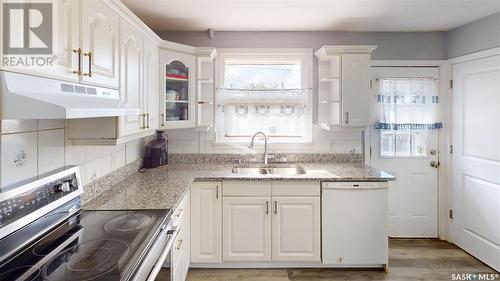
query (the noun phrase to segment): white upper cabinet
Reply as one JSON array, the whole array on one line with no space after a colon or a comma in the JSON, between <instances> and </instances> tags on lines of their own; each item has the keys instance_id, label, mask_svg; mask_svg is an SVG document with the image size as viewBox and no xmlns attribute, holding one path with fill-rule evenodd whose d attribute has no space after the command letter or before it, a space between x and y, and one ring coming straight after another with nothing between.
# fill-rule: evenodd
<instances>
[{"instance_id":1,"label":"white upper cabinet","mask_svg":"<svg viewBox=\"0 0 500 281\"><path fill-rule=\"evenodd\" d=\"M79 81L81 65L79 69L79 59L81 55L80 36L79 30L80 24L80 1L74 0L53 1L55 14L54 21L54 28L57 40L55 40L53 47L53 51L56 58L49 74L60 77L76 82Z\"/></svg>"},{"instance_id":2,"label":"white upper cabinet","mask_svg":"<svg viewBox=\"0 0 500 281\"><path fill-rule=\"evenodd\" d=\"M187 128L191 128L195 126L195 93L195 89L196 85L195 80L196 75L195 68L195 56L191 54L181 53L180 52L160 49L160 74L161 80L160 103L160 127L166 129Z\"/></svg>"},{"instance_id":3,"label":"white upper cabinet","mask_svg":"<svg viewBox=\"0 0 500 281\"><path fill-rule=\"evenodd\" d=\"M118 88L119 76L119 17L115 12L98 0L81 1L82 9L81 13L82 63L82 81L88 83L115 88Z\"/></svg>"},{"instance_id":4,"label":"white upper cabinet","mask_svg":"<svg viewBox=\"0 0 500 281\"><path fill-rule=\"evenodd\" d=\"M216 56L216 52L215 48L196 48L196 60L197 76L196 74L197 83L196 87L197 93L197 97L196 101L197 105L197 118L196 125L199 130L207 129L208 131L214 124L214 114L215 110L214 103L215 97L214 74L214 69L215 67L214 60Z\"/></svg>"},{"instance_id":5,"label":"white upper cabinet","mask_svg":"<svg viewBox=\"0 0 500 281\"><path fill-rule=\"evenodd\" d=\"M342 78L341 82L342 102L342 108L343 112L342 117L342 125L345 127L365 127L369 125L370 119L370 79L369 72L371 60L370 54L342 54Z\"/></svg>"},{"instance_id":6,"label":"white upper cabinet","mask_svg":"<svg viewBox=\"0 0 500 281\"><path fill-rule=\"evenodd\" d=\"M142 68L143 40L140 32L123 20L120 25L120 47L121 53L120 58L121 62L120 67L120 94L123 107L138 108L143 108L144 102L142 83ZM138 133L146 127L143 112L137 116L126 116L120 117L120 135L124 136Z\"/></svg>"},{"instance_id":7,"label":"white upper cabinet","mask_svg":"<svg viewBox=\"0 0 500 281\"><path fill-rule=\"evenodd\" d=\"M154 130L158 128L158 100L159 96L158 87L158 66L159 50L158 46L146 39L144 40L143 57L143 96L144 101L143 104L143 112L145 120L145 130Z\"/></svg>"},{"instance_id":8,"label":"white upper cabinet","mask_svg":"<svg viewBox=\"0 0 500 281\"><path fill-rule=\"evenodd\" d=\"M318 60L318 122L321 128L329 130L334 127L354 127L363 128L368 126L370 121L370 79L369 72L371 64L371 53L377 46L324 46L315 53Z\"/></svg>"}]
</instances>

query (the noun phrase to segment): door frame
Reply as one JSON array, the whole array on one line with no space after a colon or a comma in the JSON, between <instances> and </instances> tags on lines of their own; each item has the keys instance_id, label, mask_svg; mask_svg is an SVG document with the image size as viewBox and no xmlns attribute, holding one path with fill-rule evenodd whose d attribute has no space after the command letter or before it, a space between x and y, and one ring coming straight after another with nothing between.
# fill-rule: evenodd
<instances>
[{"instance_id":1,"label":"door frame","mask_svg":"<svg viewBox=\"0 0 500 281\"><path fill-rule=\"evenodd\" d=\"M440 119L443 124L443 128L439 131L438 142L439 160L441 164L438 170L438 238L450 241L450 230L451 222L449 216L449 211L451 208L451 156L450 152L451 138L451 111L452 99L451 92L452 66L450 62L446 60L372 60L371 67L438 67L438 93L440 101L439 112ZM370 130L365 130L365 151L370 152L371 142ZM365 162L369 163L371 157L370 153L365 153Z\"/></svg>"}]
</instances>

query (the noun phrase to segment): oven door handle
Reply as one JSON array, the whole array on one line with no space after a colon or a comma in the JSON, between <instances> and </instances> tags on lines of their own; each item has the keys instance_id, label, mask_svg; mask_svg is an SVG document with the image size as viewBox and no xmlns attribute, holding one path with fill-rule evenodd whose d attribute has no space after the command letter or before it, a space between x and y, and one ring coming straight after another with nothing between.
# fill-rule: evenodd
<instances>
[{"instance_id":1,"label":"oven door handle","mask_svg":"<svg viewBox=\"0 0 500 281\"><path fill-rule=\"evenodd\" d=\"M160 271L165 260L172 248L177 236L180 226L177 226L173 228L166 231L166 234L170 236L170 237L164 249L152 270L149 275L147 279L147 281L154 281L159 272Z\"/></svg>"}]
</instances>

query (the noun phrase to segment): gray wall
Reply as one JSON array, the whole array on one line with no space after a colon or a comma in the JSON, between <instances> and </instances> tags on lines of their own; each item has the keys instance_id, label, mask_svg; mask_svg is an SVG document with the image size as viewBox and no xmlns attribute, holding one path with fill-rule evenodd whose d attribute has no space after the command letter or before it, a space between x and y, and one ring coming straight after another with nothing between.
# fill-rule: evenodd
<instances>
[{"instance_id":1,"label":"gray wall","mask_svg":"<svg viewBox=\"0 0 500 281\"><path fill-rule=\"evenodd\" d=\"M446 55L443 32L306 32L244 32L216 31L213 40L209 39L207 32L157 32L163 39L189 45L195 46L227 48L311 48L315 51L324 45L377 45L378 47L373 54L373 59L408 60L435 59L444 59Z\"/></svg>"},{"instance_id":2,"label":"gray wall","mask_svg":"<svg viewBox=\"0 0 500 281\"><path fill-rule=\"evenodd\" d=\"M496 47L500 47L500 13L497 13L478 20L461 26L447 32L445 36L446 58L452 58Z\"/></svg>"},{"instance_id":3,"label":"gray wall","mask_svg":"<svg viewBox=\"0 0 500 281\"><path fill-rule=\"evenodd\" d=\"M377 45L378 47L373 54L373 59L402 60L446 59L496 47L500 47L500 12L445 32L320 32L246 32L216 31L214 39L209 39L207 32L157 32L164 39L189 45L225 48L311 48L315 51L324 45Z\"/></svg>"}]
</instances>

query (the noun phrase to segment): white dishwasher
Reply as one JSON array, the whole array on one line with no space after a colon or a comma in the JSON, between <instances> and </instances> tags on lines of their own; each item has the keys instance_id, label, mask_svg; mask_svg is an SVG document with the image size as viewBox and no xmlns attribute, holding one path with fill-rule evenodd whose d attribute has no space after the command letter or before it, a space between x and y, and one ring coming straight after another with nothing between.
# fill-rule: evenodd
<instances>
[{"instance_id":1,"label":"white dishwasher","mask_svg":"<svg viewBox=\"0 0 500 281\"><path fill-rule=\"evenodd\" d=\"M344 266L380 267L387 269L388 259L388 182L322 182L322 255L324 264Z\"/></svg>"}]
</instances>

